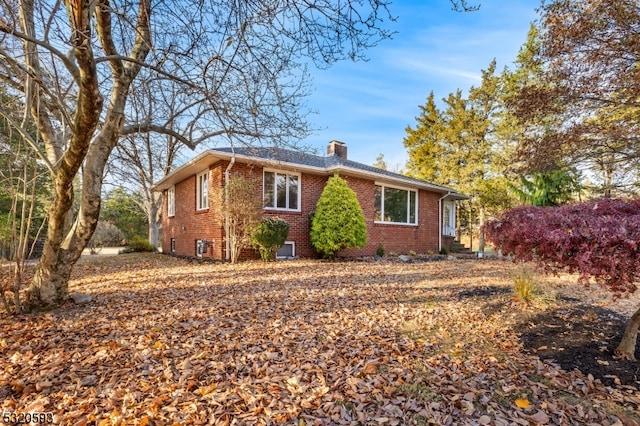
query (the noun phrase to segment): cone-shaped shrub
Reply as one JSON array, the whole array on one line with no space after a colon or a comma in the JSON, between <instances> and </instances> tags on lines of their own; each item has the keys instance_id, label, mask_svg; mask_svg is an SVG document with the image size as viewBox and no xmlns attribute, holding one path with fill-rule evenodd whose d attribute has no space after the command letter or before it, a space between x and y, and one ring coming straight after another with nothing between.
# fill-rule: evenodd
<instances>
[{"instance_id":1,"label":"cone-shaped shrub","mask_svg":"<svg viewBox=\"0 0 640 426\"><path fill-rule=\"evenodd\" d=\"M317 203L315 214L312 220L310 236L311 244L323 257L334 257L338 251L349 248L360 248L365 246L367 241L367 233L364 215L353 190L348 186L346 181L337 175L333 175L328 181Z\"/></svg>"}]
</instances>

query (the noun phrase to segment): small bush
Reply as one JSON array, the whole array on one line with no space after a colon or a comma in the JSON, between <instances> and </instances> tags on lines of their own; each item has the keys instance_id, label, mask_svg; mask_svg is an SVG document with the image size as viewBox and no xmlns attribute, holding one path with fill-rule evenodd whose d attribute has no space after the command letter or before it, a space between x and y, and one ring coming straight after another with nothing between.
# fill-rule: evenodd
<instances>
[{"instance_id":1,"label":"small bush","mask_svg":"<svg viewBox=\"0 0 640 426\"><path fill-rule=\"evenodd\" d=\"M254 247L258 249L261 259L266 262L274 259L274 256L278 249L283 246L289 232L289 223L278 218L267 218L258 225L252 235L252 240Z\"/></svg>"},{"instance_id":2,"label":"small bush","mask_svg":"<svg viewBox=\"0 0 640 426\"><path fill-rule=\"evenodd\" d=\"M408 253L409 256L416 256L417 254L414 250L410 250Z\"/></svg>"},{"instance_id":3,"label":"small bush","mask_svg":"<svg viewBox=\"0 0 640 426\"><path fill-rule=\"evenodd\" d=\"M155 252L156 250L155 248L145 237L136 236L129 242L128 247L131 252Z\"/></svg>"},{"instance_id":4,"label":"small bush","mask_svg":"<svg viewBox=\"0 0 640 426\"><path fill-rule=\"evenodd\" d=\"M447 249L444 247L443 247L439 250L439 254L442 255L447 255L448 253Z\"/></svg>"},{"instance_id":5,"label":"small bush","mask_svg":"<svg viewBox=\"0 0 640 426\"><path fill-rule=\"evenodd\" d=\"M384 257L385 253L385 251L384 246L380 243L377 248L376 253L376 255L380 257Z\"/></svg>"}]
</instances>

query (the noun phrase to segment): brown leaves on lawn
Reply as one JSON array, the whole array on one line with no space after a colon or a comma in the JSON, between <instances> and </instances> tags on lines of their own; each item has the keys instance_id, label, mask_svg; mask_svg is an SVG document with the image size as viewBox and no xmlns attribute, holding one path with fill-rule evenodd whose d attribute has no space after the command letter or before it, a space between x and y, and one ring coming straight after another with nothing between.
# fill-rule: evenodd
<instances>
[{"instance_id":1,"label":"brown leaves on lawn","mask_svg":"<svg viewBox=\"0 0 640 426\"><path fill-rule=\"evenodd\" d=\"M609 387L579 372L566 372L523 351L518 336L509 326L519 311L510 301L509 274L513 267L507 263L470 261L421 263L291 261L287 262L195 265L163 255L130 255L82 260L77 267L70 291L92 295L92 302L82 305L68 304L54 312L22 317L0 317L0 401L4 412L53 412L58 425L187 425L278 424L309 425L339 424L370 425L444 424L495 425L576 424L631 425L638 421L639 395L630 388ZM486 301L497 303L489 310Z\"/></svg>"}]
</instances>

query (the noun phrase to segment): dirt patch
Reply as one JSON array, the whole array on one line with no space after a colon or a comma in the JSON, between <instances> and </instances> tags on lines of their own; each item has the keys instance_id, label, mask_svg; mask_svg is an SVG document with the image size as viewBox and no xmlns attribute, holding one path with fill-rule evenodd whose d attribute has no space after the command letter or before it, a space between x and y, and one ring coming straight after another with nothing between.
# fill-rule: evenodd
<instances>
[{"instance_id":1,"label":"dirt patch","mask_svg":"<svg viewBox=\"0 0 640 426\"><path fill-rule=\"evenodd\" d=\"M590 374L607 385L625 385L640 388L640 363L614 358L614 350L621 338L628 319L613 310L580 303L574 300L564 300L558 308L531 317L516 326L515 330L520 334L525 348L542 359L552 361L568 372L576 369L585 374ZM640 344L635 351L636 358L640 360Z\"/></svg>"}]
</instances>

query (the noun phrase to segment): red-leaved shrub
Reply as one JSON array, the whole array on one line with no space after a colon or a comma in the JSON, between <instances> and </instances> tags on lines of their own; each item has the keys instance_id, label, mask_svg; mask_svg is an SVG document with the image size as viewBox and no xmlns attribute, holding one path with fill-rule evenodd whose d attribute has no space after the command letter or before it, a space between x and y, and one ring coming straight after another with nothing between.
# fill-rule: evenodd
<instances>
[{"instance_id":1,"label":"red-leaved shrub","mask_svg":"<svg viewBox=\"0 0 640 426\"><path fill-rule=\"evenodd\" d=\"M636 291L640 271L640 200L596 199L586 202L553 207L543 207L523 206L512 209L504 213L500 219L489 221L485 227L486 238L505 254L510 254L521 260L534 262L548 272L557 273L560 269L579 273L581 283L588 284L591 277L599 284L607 287L617 294Z\"/></svg>"}]
</instances>

